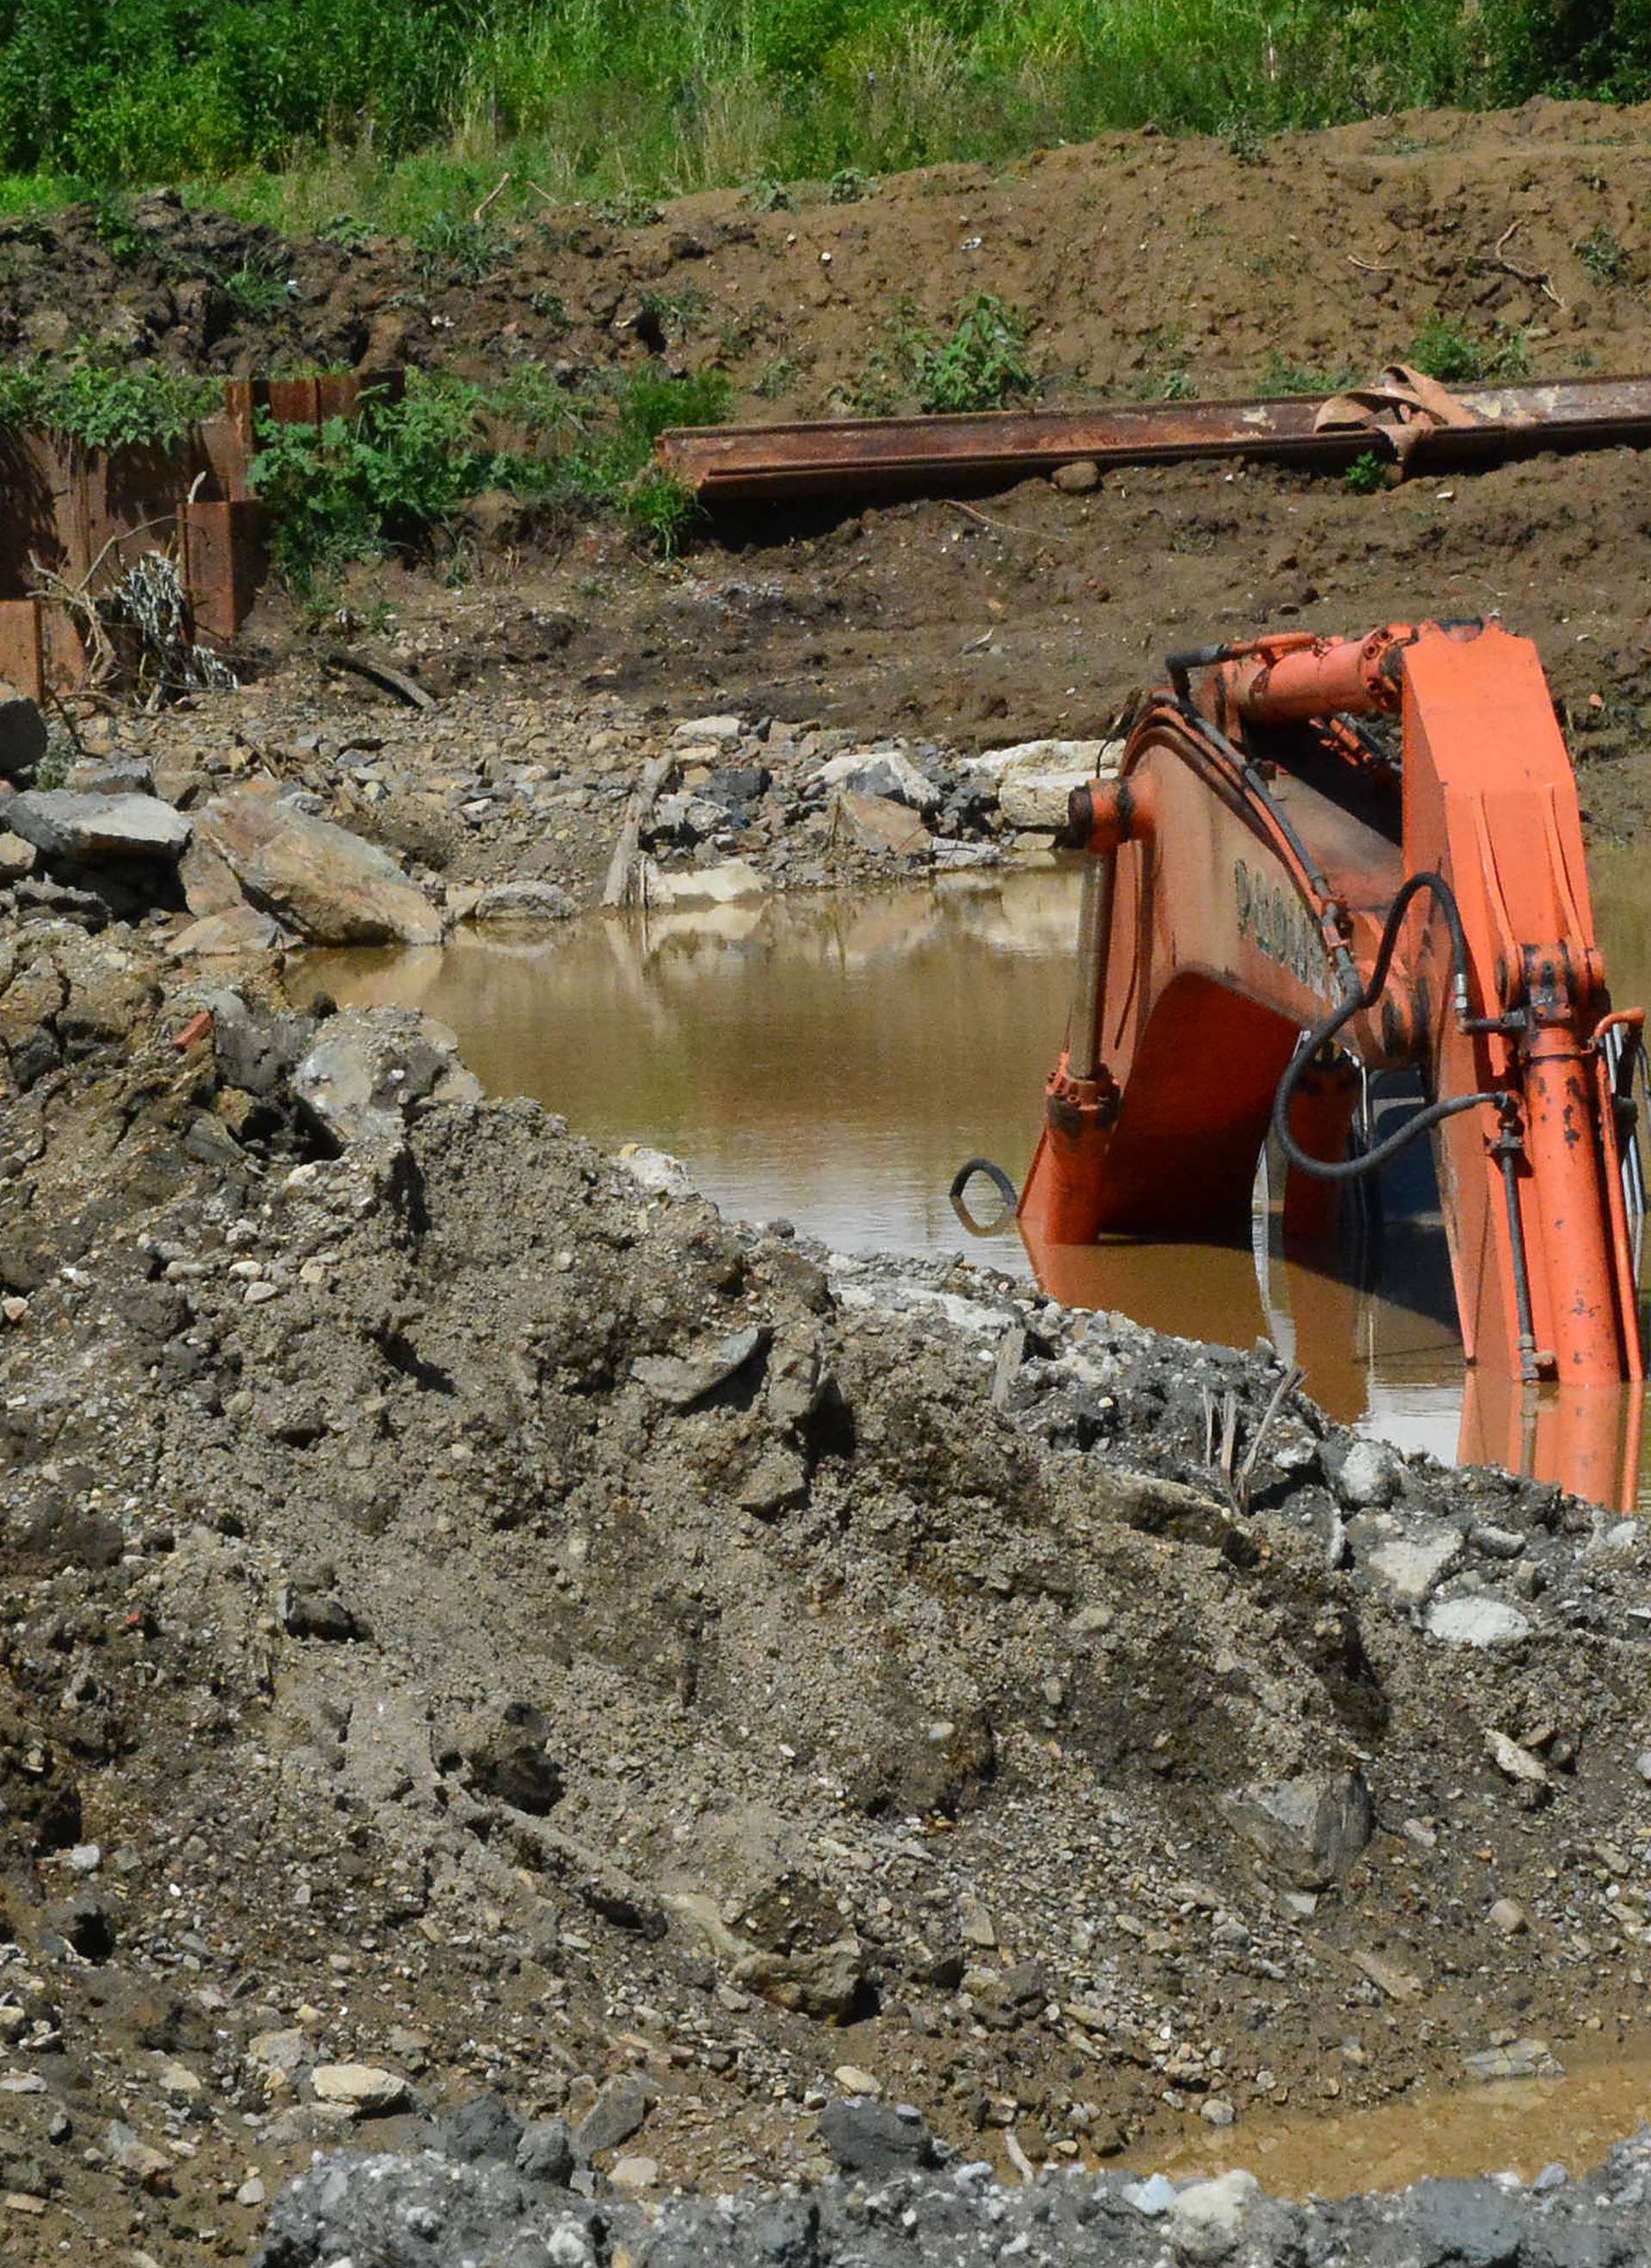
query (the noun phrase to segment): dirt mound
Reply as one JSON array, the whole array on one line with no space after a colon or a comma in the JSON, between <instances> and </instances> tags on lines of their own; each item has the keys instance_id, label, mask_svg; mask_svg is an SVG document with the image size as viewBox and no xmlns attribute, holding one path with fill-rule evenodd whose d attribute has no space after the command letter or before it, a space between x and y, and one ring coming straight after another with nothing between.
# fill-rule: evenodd
<instances>
[{"instance_id":1,"label":"dirt mound","mask_svg":"<svg viewBox=\"0 0 1651 2268\"><path fill-rule=\"evenodd\" d=\"M659 350L683 366L723 365L756 415L822 414L859 382L891 320L938 319L977 291L999 294L1030 318L1033 355L1056 393L1251 392L1285 364L1298 376L1379 365L1442 312L1491 352L1517 332L1537 371L1640 368L1651 345L1643 289L1651 269L1642 235L1645 111L1540 100L1504 114L1419 114L1254 144L1137 134L1040 153L1000 170L953 165L894 177L848 204L804 184L777 210L726 191L627 213L574 206L507 227L451 213L411 246L339 222L330 239L284 246L270 232L187 210L170 193L8 225L7 346L55 350L81 335L220 368L269 370L294 352L332 363L406 359L494 377L529 355L579 372Z\"/></svg>"},{"instance_id":2,"label":"dirt mound","mask_svg":"<svg viewBox=\"0 0 1651 2268\"><path fill-rule=\"evenodd\" d=\"M522 2116L573 2120L588 2191L634 2132L666 2181L792 2176L823 2164L812 2115L853 2067L921 2103L948 2141L1083 2161L1194 2104L1223 2119L1329 2089L1356 2102L1482 2058L1617 2004L1643 1935L1623 1852L1651 1822L1639 1776L1643 1546L1546 1489L1368 1452L1294 1403L1262 1440L1247 1506L1210 1469L1210 1414L1232 1394L1247 1448L1278 1379L1274 1363L1065 1313L982 1271L840 1263L781 1232L726 1223L651 1160L607 1160L534 1105L452 1101L440 1031L389 1014L313 1020L216 995L214 1042L169 1040L199 1002L126 933L37 922L17 933L1 1005L14 1070L4 1216L4 1520L12 1609L4 1662L8 2022L19 2124L7 2183L43 2202L47 2250L62 2206L173 2258L242 2183L236 2228L314 2143L372 2114L392 2139L486 2083Z\"/></svg>"}]
</instances>

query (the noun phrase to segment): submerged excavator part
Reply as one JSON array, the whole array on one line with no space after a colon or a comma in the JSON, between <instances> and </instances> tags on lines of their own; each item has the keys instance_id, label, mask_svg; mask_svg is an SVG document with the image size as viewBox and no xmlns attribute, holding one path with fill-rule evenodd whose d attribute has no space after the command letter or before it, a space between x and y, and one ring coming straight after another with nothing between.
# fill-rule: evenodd
<instances>
[{"instance_id":1,"label":"submerged excavator part","mask_svg":"<svg viewBox=\"0 0 1651 2268\"><path fill-rule=\"evenodd\" d=\"M1492 623L1390 625L1355 640L1294 634L1172 657L1170 688L1149 701L1131 735L1117 781L1094 783L1073 796L1068 840L1088 853L1068 1042L1047 1088L1044 1131L1021 1201L1021 1225L1035 1256L1113 1236L1234 1240L1247 1233L1257 1164L1271 1125L1287 1157L1284 1232L1298 1242L1333 1233L1342 1192L1401 1143L1427 1134L1434 1145L1464 1350L1470 1363L1513 1379L1582 1385L1643 1378L1632 1204L1624 1150L1640 1018L1613 1012L1594 932L1574 774L1534 646ZM1408 1130L1372 1152L1360 1117L1372 1074L1419 1071L1426 1099ZM1397 718L1402 755L1362 720Z\"/></svg>"}]
</instances>

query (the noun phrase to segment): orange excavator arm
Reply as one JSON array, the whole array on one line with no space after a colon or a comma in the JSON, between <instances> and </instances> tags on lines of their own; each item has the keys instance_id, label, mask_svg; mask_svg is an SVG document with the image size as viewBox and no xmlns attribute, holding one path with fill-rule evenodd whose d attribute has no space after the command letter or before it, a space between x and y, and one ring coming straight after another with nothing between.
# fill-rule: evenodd
<instances>
[{"instance_id":1,"label":"orange excavator arm","mask_svg":"<svg viewBox=\"0 0 1651 2268\"><path fill-rule=\"evenodd\" d=\"M1089 851L1068 1042L1047 1089L1044 1130L1020 1205L1033 1255L1115 1235L1234 1240L1247 1234L1257 1165L1271 1125L1286 1155L1286 1239L1322 1236L1333 1226L1340 1192L1423 1131L1434 1144L1465 1354L1487 1372L1582 1384L1642 1378L1633 1232L1622 1161L1642 1015L1612 1013L1594 931L1574 774L1534 646L1492 624L1390 626L1356 641L1295 634L1171 658L1172 687L1149 702L1129 739L1119 774L1074 795L1070 839ZM1373 1073L1419 1071L1425 1104L1401 1133L1374 1147L1364 1101Z\"/></svg>"}]
</instances>

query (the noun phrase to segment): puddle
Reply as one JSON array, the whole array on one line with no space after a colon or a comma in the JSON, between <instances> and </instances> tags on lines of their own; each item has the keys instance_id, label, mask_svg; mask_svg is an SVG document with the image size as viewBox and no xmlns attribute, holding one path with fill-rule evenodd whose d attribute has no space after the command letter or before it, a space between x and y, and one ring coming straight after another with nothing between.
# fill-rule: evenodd
<instances>
[{"instance_id":1,"label":"puddle","mask_svg":"<svg viewBox=\"0 0 1651 2268\"><path fill-rule=\"evenodd\" d=\"M1513 2172L1527 2182L1556 2161L1575 2176L1598 2166L1612 2146L1651 2117L1651 2048L1629 2052L1566 2048L1559 2053L1565 2076L1425 2088L1382 2106L1338 2114L1295 2106L1248 2114L1235 2128L1217 2131L1192 2117L1179 2141L1159 2130L1117 2162L1145 2173L1161 2171L1177 2180L1244 2169L1273 2194L1294 2198L1396 2191L1420 2180Z\"/></svg>"},{"instance_id":2,"label":"puddle","mask_svg":"<svg viewBox=\"0 0 1651 2268\"><path fill-rule=\"evenodd\" d=\"M444 949L313 954L300 965L295 990L329 990L341 1002L415 1005L455 1028L467 1061L491 1092L534 1094L601 1145L644 1140L681 1156L701 1188L730 1212L756 1220L783 1217L837 1248L932 1255L962 1249L1022 1278L1030 1266L1014 1230L970 1242L947 1198L954 1168L971 1153L996 1159L1018 1183L1039 1135L1043 1084L1061 1042L1071 984L1079 881L1072 872L955 879L851 902L797 899L577 924L542 942L499 942L466 934ZM1254 1249L1115 1246L1060 1255L1050 1287L1070 1303L1117 1307L1161 1329L1246 1346L1262 1333L1307 1370L1308 1388L1333 1417L1402 1447L1536 1473L1625 1509L1635 1503L1641 1413L1634 1395L1606 1389L1566 1401L1478 1377L1464 1383L1442 1233L1434 1219L1389 1223L1375 1289L1361 1290L1283 1261L1265 1212L1257 1213ZM1599 924L1618 1002L1651 998L1651 912L1633 854L1602 852L1591 861Z\"/></svg>"}]
</instances>

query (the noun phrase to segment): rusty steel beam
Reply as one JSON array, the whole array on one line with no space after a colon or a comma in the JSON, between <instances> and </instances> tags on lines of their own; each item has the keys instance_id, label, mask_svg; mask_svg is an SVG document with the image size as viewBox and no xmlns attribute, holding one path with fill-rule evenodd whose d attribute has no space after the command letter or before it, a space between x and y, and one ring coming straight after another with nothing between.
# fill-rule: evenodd
<instances>
[{"instance_id":1,"label":"rusty steel beam","mask_svg":"<svg viewBox=\"0 0 1651 2268\"><path fill-rule=\"evenodd\" d=\"M1194 458L1264 460L1341 470L1368 450L1389 453L1382 436L1367 431L1315 431L1321 398L1281 398L669 430L656 444L659 461L709 506L804 498L988 490L1085 458L1102 467L1171 462ZM1454 398L1483 422L1429 431L1416 441L1407 459L1407 473L1454 471L1538 453L1651 445L1651 377L1461 387Z\"/></svg>"}]
</instances>

